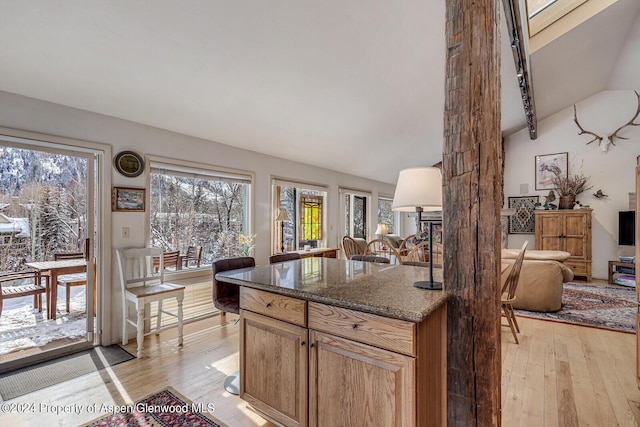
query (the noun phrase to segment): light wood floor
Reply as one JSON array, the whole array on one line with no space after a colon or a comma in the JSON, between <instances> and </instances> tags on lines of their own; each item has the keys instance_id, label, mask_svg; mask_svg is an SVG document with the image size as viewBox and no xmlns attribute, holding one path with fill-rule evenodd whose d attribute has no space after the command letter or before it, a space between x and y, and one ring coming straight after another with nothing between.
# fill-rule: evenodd
<instances>
[{"instance_id":1,"label":"light wood floor","mask_svg":"<svg viewBox=\"0 0 640 427\"><path fill-rule=\"evenodd\" d=\"M640 392L635 382L635 335L518 317L521 329L520 344L516 345L507 326L502 331L502 353L503 367L502 385L503 426L637 426L640 416ZM148 336L145 341L145 358L131 361L11 400L11 404L34 404L36 409L0 414L0 425L22 426L39 425L45 422L51 425L77 425L94 419L98 414L86 413L89 405L105 403L121 405L131 403L166 386L170 386L197 403L212 404L216 407L213 415L232 427L271 425L250 410L239 398L224 391L223 380L238 369L238 325L232 321L237 317L227 314L227 324L221 325L219 316L185 325L184 349L178 348L175 330L168 330L157 336ZM81 413L56 414L51 411L64 405L79 405ZM130 342L126 350L135 353L135 342Z\"/></svg>"}]
</instances>

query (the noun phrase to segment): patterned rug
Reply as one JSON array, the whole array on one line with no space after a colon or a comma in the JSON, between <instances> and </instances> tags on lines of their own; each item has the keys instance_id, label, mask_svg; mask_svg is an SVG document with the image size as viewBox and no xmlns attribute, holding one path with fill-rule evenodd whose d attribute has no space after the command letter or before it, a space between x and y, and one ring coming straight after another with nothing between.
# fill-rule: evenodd
<instances>
[{"instance_id":1,"label":"patterned rug","mask_svg":"<svg viewBox=\"0 0 640 427\"><path fill-rule=\"evenodd\" d=\"M215 409L206 404L196 404L183 396L171 387L167 387L166 389L151 395L131 405L117 406L116 412L105 416L83 425L82 427L106 426L113 427L134 427L138 426L153 427L172 427L176 426L203 427L228 427L207 413Z\"/></svg>"},{"instance_id":2,"label":"patterned rug","mask_svg":"<svg viewBox=\"0 0 640 427\"><path fill-rule=\"evenodd\" d=\"M514 310L518 316L529 317L582 325L631 333L635 333L635 318L638 306L638 298L635 288L619 286L570 283L564 283L561 311L553 313L544 313L521 310Z\"/></svg>"}]
</instances>

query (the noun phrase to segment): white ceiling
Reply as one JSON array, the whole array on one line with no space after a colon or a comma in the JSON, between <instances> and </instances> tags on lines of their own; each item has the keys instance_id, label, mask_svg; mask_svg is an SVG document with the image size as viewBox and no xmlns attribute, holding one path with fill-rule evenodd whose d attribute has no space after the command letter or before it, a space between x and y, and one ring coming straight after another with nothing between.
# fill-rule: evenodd
<instances>
[{"instance_id":1,"label":"white ceiling","mask_svg":"<svg viewBox=\"0 0 640 427\"><path fill-rule=\"evenodd\" d=\"M172 1L143 0L98 2L34 0L24 1L0 0L0 90L100 113L301 162L392 183L403 168L440 162L442 149L445 57L444 2L417 0L367 2L348 0L302 1L298 0ZM607 17L594 21L587 31L579 28L534 54L531 60L539 119L607 87L640 6L638 0L619 0ZM526 126L508 42L503 40L503 129L507 135ZM638 64L637 55L631 54L624 64ZM629 80L639 79L632 74L623 74ZM634 35L640 44L640 30Z\"/></svg>"}]
</instances>

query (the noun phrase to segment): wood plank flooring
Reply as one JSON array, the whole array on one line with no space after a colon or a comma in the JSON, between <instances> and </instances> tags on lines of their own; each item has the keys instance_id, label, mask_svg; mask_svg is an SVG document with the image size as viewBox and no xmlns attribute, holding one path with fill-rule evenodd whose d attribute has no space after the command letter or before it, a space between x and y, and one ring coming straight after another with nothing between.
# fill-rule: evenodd
<instances>
[{"instance_id":1,"label":"wood plank flooring","mask_svg":"<svg viewBox=\"0 0 640 427\"><path fill-rule=\"evenodd\" d=\"M503 426L638 426L640 418L640 392L635 382L635 335L519 317L520 344L516 345L508 328L502 329L502 358L503 364L502 387ZM238 324L233 323L237 316L228 314L226 323L222 324L219 316L191 323L185 326L184 348L178 348L175 328L145 338L145 358L131 361L11 400L11 404L34 404L36 410L14 411L0 414L0 425L23 426L40 425L44 422L51 425L79 425L101 414L87 413L87 408L95 403L128 404L169 385L197 403L212 404L216 407L213 415L230 426L271 426L236 396L228 394L223 387L224 378L238 369ZM79 413L53 413L54 409L76 404L83 410ZM126 346L127 351L135 353L135 341Z\"/></svg>"}]
</instances>

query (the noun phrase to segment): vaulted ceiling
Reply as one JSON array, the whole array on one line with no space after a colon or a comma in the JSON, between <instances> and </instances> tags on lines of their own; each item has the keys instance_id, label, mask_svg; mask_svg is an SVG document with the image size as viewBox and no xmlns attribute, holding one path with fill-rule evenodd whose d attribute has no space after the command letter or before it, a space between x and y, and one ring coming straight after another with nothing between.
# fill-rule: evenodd
<instances>
[{"instance_id":1,"label":"vaulted ceiling","mask_svg":"<svg viewBox=\"0 0 640 427\"><path fill-rule=\"evenodd\" d=\"M26 1L0 0L0 90L116 117L259 152L392 183L403 168L440 162L442 149L445 57L444 23L445 1L380 1L330 0L310 2L297 0L173 1L138 0L101 2L32 0ZM539 119L608 87L632 89L637 83L640 43L637 0L618 0L604 12L532 54L531 62L536 105ZM503 131L508 134L526 127L509 44L503 38Z\"/></svg>"}]
</instances>

